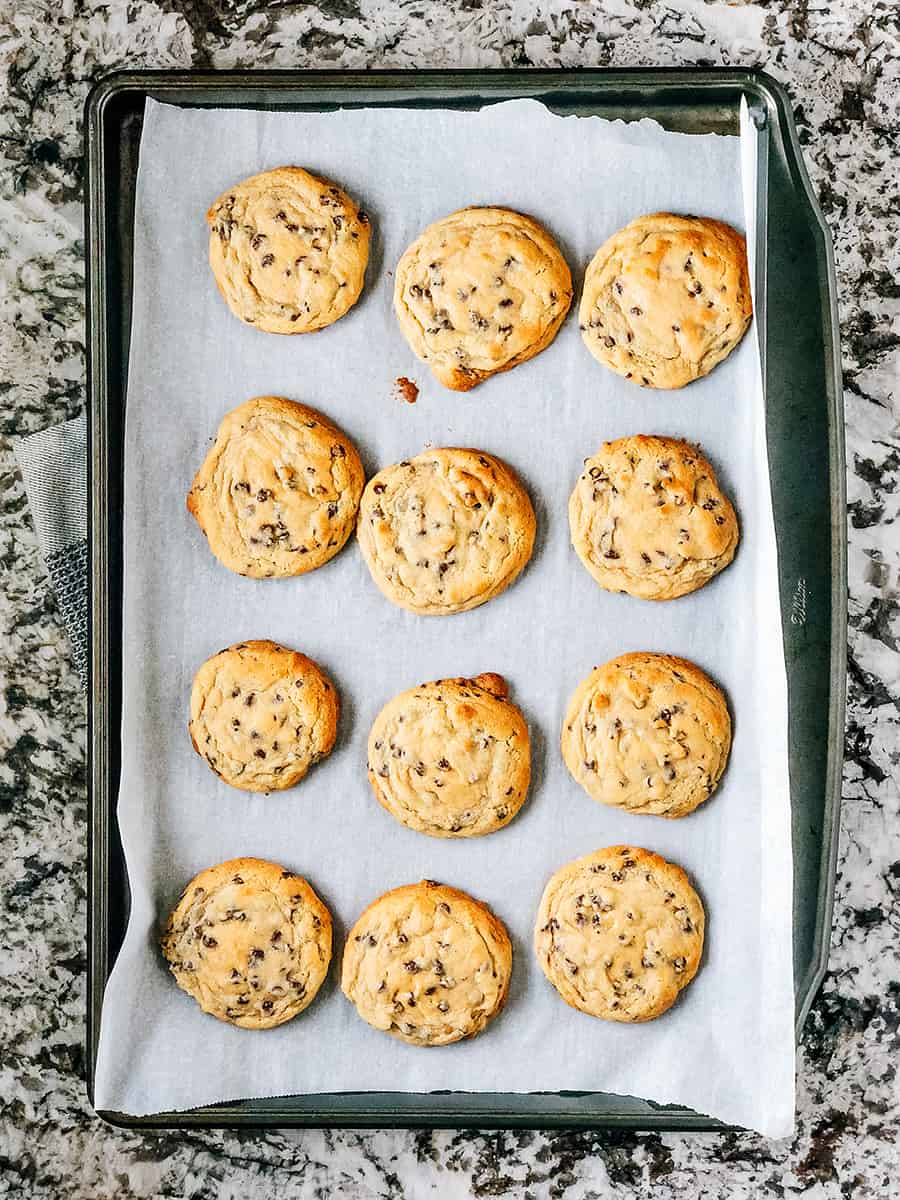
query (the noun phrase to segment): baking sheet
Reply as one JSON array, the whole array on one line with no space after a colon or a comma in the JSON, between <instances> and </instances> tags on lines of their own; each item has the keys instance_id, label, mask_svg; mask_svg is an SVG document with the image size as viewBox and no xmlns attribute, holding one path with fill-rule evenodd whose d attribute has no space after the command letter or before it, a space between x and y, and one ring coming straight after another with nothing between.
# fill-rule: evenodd
<instances>
[{"instance_id":1,"label":"baking sheet","mask_svg":"<svg viewBox=\"0 0 900 1200\"><path fill-rule=\"evenodd\" d=\"M745 226L739 139L665 133L651 122L629 125L554 116L534 102L516 101L474 114L386 110L293 114L183 110L147 102L137 197L134 307L126 438L123 768L118 812L132 891L131 924L104 999L96 1088L97 1107L140 1114L250 1096L347 1090L603 1090L673 1102L777 1136L790 1132L793 1109L793 999L791 979L791 869L784 671L757 348L752 336L711 376L678 393L643 392L598 366L581 345L574 311L552 346L536 360L463 396L443 392L406 348L390 312L391 267L407 243L432 219L467 203L504 203L534 214L558 236L580 285L582 269L604 237L636 214L661 208L701 212ZM434 444L475 444L503 456L522 474L536 503L540 532L534 560L516 586L482 609L450 618L422 619L395 608L378 594L354 545L322 570L297 580L256 582L229 575L213 558L184 510L184 494L224 412L253 394L278 393L320 406L357 441L369 472ZM437 1051L406 1046L368 1028L339 993L335 968L317 1000L299 1020L260 1035L208 1019L174 986L155 946L160 923L193 872L238 853L272 857L306 874L334 912L338 937L375 894L426 875L462 887L490 903L514 936L515 966L509 1006L481 1038ZM599 846L624 841L645 845L681 863L695 879L709 910L705 966L676 1008L657 1022L631 1028L598 1022L567 1008L543 978L529 948L532 921L546 877L561 864ZM627 815L595 805L568 776L557 751L566 697L590 667L621 651L663 649L693 658L723 684L731 700L736 734L728 773L713 800L680 823ZM583 459L604 439L636 432L661 432L701 441L736 502L744 534L735 565L697 594L662 606L606 594L596 587L569 547L565 504ZM443 843L400 828L374 801L365 778L365 738L383 700L423 678L502 671L531 723L535 773L530 799L516 822L484 840ZM206 268L205 208L237 178L294 161L341 181L372 215L375 229L367 288L359 305L331 329L309 337L276 338L241 325L225 310ZM273 637L317 657L338 682L344 707L337 750L298 788L277 796L251 797L224 787L192 752L186 730L189 684L199 662L223 645L255 635ZM423 389L417 405L406 405L391 393L398 374L413 376Z\"/></svg>"}]
</instances>

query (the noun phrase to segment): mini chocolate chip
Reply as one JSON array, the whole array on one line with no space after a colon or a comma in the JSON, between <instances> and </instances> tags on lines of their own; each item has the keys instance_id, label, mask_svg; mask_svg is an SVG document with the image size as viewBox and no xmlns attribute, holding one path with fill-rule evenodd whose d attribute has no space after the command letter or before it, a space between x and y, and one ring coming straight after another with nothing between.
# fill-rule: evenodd
<instances>
[{"instance_id":1,"label":"mini chocolate chip","mask_svg":"<svg viewBox=\"0 0 900 1200\"><path fill-rule=\"evenodd\" d=\"M267 253L262 257L260 265L265 268L270 266L274 263L275 259L273 253Z\"/></svg>"}]
</instances>

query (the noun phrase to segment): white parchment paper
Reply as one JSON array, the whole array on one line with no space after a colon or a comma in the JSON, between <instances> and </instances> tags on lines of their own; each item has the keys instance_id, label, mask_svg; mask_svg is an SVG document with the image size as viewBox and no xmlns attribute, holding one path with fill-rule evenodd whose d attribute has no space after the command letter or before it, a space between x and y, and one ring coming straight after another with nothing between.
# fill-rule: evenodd
<instances>
[{"instance_id":1,"label":"white parchment paper","mask_svg":"<svg viewBox=\"0 0 900 1200\"><path fill-rule=\"evenodd\" d=\"M184 110L148 102L142 140L136 214L134 303L126 439L123 763L118 813L132 893L130 924L104 1002L96 1091L98 1107L140 1114L237 1098L347 1090L600 1090L677 1103L776 1136L789 1134L793 1119L792 871L786 750L786 693L757 343L752 335L710 377L675 393L640 390L594 362L579 339L576 310L583 269L603 239L634 216L662 209L704 213L744 227L740 138L670 134L649 121L633 125L553 115L537 102L517 101L475 112L370 110L309 114ZM533 561L513 588L480 609L450 618L420 618L392 606L371 583L355 542L321 570L290 581L251 581L229 573L214 559L184 506L186 492L225 411L256 394L279 394L320 407L355 439L369 472L433 445L479 446L508 460L527 482L540 529ZM391 312L392 269L403 249L431 220L473 202L506 205L532 214L557 236L574 271L577 303L553 345L534 360L461 396L443 390L406 347ZM709 925L704 965L676 1007L658 1021L632 1027L601 1022L568 1008L544 979L530 949L533 920L546 878L560 865L597 847L624 842L647 846L686 867L705 900ZM176 987L157 949L160 924L195 871L239 854L271 858L307 875L335 915L337 954L328 981L307 1013L277 1030L254 1034L214 1021ZM695 814L678 822L626 814L593 802L568 776L557 746L566 699L587 671L615 654L638 649L668 651L693 659L726 688L735 721L731 762L717 794ZM441 1049L412 1048L368 1027L338 991L343 930L383 890L425 877L451 882L492 905L514 941L514 977L506 1012L476 1040ZM567 501L584 459L604 440L638 432L669 434L701 442L737 506L743 535L734 565L690 597L659 605L605 592L594 583L568 544ZM489 671L502 672L531 724L534 774L529 800L512 825L483 839L440 841L404 829L374 802L365 774L365 741L371 721L386 699L421 680ZM374 237L364 297L349 315L322 333L294 337L268 336L233 319L215 289L206 261L205 208L231 182L282 163L297 163L340 181L373 217ZM205 657L234 641L270 636L322 662L339 687L343 709L336 750L298 788L265 798L227 788L191 749L186 727L191 677ZM392 394L400 374L416 379L422 392L413 406Z\"/></svg>"}]
</instances>

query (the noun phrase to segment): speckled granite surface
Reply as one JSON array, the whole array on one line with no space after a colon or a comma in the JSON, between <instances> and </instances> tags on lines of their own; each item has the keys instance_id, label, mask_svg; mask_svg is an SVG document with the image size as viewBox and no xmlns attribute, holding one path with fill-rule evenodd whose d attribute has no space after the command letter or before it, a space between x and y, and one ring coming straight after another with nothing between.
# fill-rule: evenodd
<instances>
[{"instance_id":1,"label":"speckled granite surface","mask_svg":"<svg viewBox=\"0 0 900 1200\"><path fill-rule=\"evenodd\" d=\"M0 958L0 1195L98 1200L108 1197L470 1197L727 1197L787 1196L884 1198L900 1194L900 1101L896 1072L900 1042L900 735L900 422L897 409L900 386L900 30L896 5L886 0L844 0L839 4L786 0L757 4L630 0L543 4L482 0L323 0L318 4L213 0L0 0L0 60L6 85L0 93L0 565L4 581L0 607L0 886L5 917ZM834 234L840 286L848 450L850 565L850 684L840 861L831 970L809 1020L800 1055L798 1127L794 1141L768 1142L749 1134L706 1137L588 1134L316 1133L138 1136L105 1128L87 1108L83 1082L85 872L84 705L54 599L49 593L7 438L73 416L84 403L80 121L85 92L97 75L118 66L547 66L717 64L762 64L790 86L811 174Z\"/></svg>"}]
</instances>

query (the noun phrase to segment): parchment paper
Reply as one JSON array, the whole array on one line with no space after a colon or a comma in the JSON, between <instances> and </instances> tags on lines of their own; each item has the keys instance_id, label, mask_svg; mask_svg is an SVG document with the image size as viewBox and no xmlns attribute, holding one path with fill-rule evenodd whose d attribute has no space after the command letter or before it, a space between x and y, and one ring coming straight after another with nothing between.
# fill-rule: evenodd
<instances>
[{"instance_id":1,"label":"parchment paper","mask_svg":"<svg viewBox=\"0 0 900 1200\"><path fill-rule=\"evenodd\" d=\"M375 110L306 114L187 110L147 103L137 192L134 303L126 434L123 764L118 814L132 894L130 925L105 996L96 1089L98 1107L140 1114L244 1097L349 1090L603 1090L680 1104L776 1136L790 1133L793 1119L792 872L786 751L786 693L757 343L752 335L709 378L673 393L640 390L594 362L579 339L576 309L584 267L606 236L636 215L661 209L704 213L744 227L740 138L672 134L654 125L556 117L535 101L517 101L471 113ZM214 559L184 506L186 492L225 411L257 394L277 394L319 406L355 439L369 472L435 444L476 446L498 454L521 472L535 502L540 531L533 561L513 588L478 610L446 618L420 618L390 605L372 584L354 541L326 567L291 581L252 581L229 573ZM533 215L557 235L575 275L576 304L553 345L532 361L461 396L442 390L404 344L391 311L392 270L402 250L430 221L472 202L508 205ZM597 847L624 842L647 846L687 868L706 902L708 931L704 965L678 1004L658 1021L636 1026L605 1023L569 1009L545 980L530 949L533 920L546 878L560 865ZM157 949L159 929L184 884L200 869L238 854L268 857L306 874L336 917L336 955L328 982L303 1016L272 1032L245 1032L208 1018L174 983ZM693 659L725 687L734 717L734 743L724 783L699 812L678 822L626 814L593 802L567 774L557 746L566 699L587 671L615 654L638 649L668 651ZM343 932L375 895L421 877L443 880L487 901L508 926L514 942L514 976L506 1012L476 1040L441 1049L409 1047L363 1024L337 987ZM700 441L736 504L743 533L735 564L695 595L660 605L606 593L593 582L568 544L567 501L582 462L603 440L642 431ZM365 741L371 721L386 699L421 680L488 671L505 674L532 727L534 778L529 800L512 825L483 839L441 841L404 829L375 803L365 776ZM206 261L205 208L231 182L282 163L297 163L340 181L371 215L375 231L365 293L351 313L326 331L296 338L267 335L237 322L217 294ZM191 677L208 654L253 636L274 638L320 660L339 686L343 710L336 749L298 788L265 798L227 788L192 750L186 728ZM398 374L416 379L422 392L413 406L392 394Z\"/></svg>"}]
</instances>

